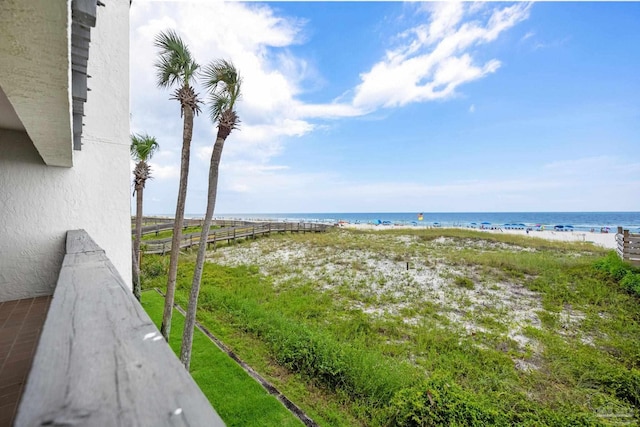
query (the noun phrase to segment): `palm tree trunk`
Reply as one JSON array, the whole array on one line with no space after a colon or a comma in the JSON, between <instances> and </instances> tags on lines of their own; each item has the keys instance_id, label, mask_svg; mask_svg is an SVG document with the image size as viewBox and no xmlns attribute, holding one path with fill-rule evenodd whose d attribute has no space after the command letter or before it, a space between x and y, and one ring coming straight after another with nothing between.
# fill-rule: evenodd
<instances>
[{"instance_id":1,"label":"palm tree trunk","mask_svg":"<svg viewBox=\"0 0 640 427\"><path fill-rule=\"evenodd\" d=\"M170 261L162 324L161 325L161 332L167 342L169 341L171 325L172 311L174 301L180 243L182 236L182 227L183 223L188 179L189 167L190 147L193 129L193 109L188 105L184 105L183 142L181 160L181 168L179 188L173 231L170 256Z\"/></svg>"},{"instance_id":2,"label":"palm tree trunk","mask_svg":"<svg viewBox=\"0 0 640 427\"><path fill-rule=\"evenodd\" d=\"M133 273L133 293L137 300L140 301L141 284L140 283L140 267L139 263L140 257L140 248L141 244L143 207L143 193L144 183L136 185L136 212L135 237L133 247L133 258L134 256L133 265L134 270Z\"/></svg>"},{"instance_id":3,"label":"palm tree trunk","mask_svg":"<svg viewBox=\"0 0 640 427\"><path fill-rule=\"evenodd\" d=\"M140 282L139 269L138 258L132 245L132 252L131 250L132 260L132 288L134 296L140 303L140 298L139 294L136 294L136 289L140 289Z\"/></svg>"},{"instance_id":4,"label":"palm tree trunk","mask_svg":"<svg viewBox=\"0 0 640 427\"><path fill-rule=\"evenodd\" d=\"M183 334L181 352L180 358L187 371L189 371L193 336L196 317L197 305L206 251L209 232L216 201L218 181L218 171L225 139L228 132L222 132L219 128L211 159L209 175L209 183L206 214L199 243L199 247L196 261L187 312Z\"/></svg>"}]
</instances>

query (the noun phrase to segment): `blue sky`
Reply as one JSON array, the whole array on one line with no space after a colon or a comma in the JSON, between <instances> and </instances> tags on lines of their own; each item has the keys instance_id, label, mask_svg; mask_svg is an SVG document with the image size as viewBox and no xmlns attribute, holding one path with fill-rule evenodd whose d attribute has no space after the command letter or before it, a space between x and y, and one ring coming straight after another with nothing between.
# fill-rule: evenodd
<instances>
[{"instance_id":1,"label":"blue sky","mask_svg":"<svg viewBox=\"0 0 640 427\"><path fill-rule=\"evenodd\" d=\"M179 173L182 123L177 102L169 100L170 93L155 87L153 36L172 27L182 36L201 65L219 57L233 61L243 77L243 96L236 108L243 124L228 137L222 159L216 213L359 212L640 211L640 25L640 3L541 3L317 2L233 3L193 1L166 2L134 0L131 10L131 129L155 136L162 147L151 163L154 178L145 189L145 213L174 213ZM186 212L197 214L205 211L209 159L216 131L204 113L195 121Z\"/></svg>"}]
</instances>

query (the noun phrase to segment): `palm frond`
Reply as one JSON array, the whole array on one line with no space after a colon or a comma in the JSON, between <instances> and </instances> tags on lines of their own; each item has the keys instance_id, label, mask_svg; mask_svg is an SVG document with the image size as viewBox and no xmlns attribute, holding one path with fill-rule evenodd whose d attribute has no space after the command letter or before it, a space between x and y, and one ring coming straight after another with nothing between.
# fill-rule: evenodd
<instances>
[{"instance_id":1,"label":"palm frond","mask_svg":"<svg viewBox=\"0 0 640 427\"><path fill-rule=\"evenodd\" d=\"M222 94L212 93L209 98L209 115L212 122L218 121L222 114L228 109L229 109L230 99Z\"/></svg>"},{"instance_id":2,"label":"palm frond","mask_svg":"<svg viewBox=\"0 0 640 427\"><path fill-rule=\"evenodd\" d=\"M159 145L155 138L150 136L147 134L132 134L131 139L130 152L133 159L138 162L146 162L152 158L155 153L159 148Z\"/></svg>"},{"instance_id":3,"label":"palm frond","mask_svg":"<svg viewBox=\"0 0 640 427\"><path fill-rule=\"evenodd\" d=\"M168 30L157 35L154 41L154 45L159 49L159 56L155 64L156 69L157 83L158 87L168 87L176 85L189 85L196 76L199 66L192 56L188 47L174 30Z\"/></svg>"},{"instance_id":4,"label":"palm frond","mask_svg":"<svg viewBox=\"0 0 640 427\"><path fill-rule=\"evenodd\" d=\"M204 80L203 84L209 92L210 108L210 116L213 122L218 121L223 113L227 110L232 110L240 97L242 80L235 66L229 61L223 59L219 59L209 64L203 69L202 74Z\"/></svg>"}]
</instances>

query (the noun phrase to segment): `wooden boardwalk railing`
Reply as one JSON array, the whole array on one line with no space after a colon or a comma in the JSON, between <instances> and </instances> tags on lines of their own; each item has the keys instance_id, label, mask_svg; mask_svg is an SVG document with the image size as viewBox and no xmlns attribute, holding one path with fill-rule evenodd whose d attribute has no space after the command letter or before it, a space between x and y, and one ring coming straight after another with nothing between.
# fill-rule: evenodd
<instances>
[{"instance_id":1,"label":"wooden boardwalk railing","mask_svg":"<svg viewBox=\"0 0 640 427\"><path fill-rule=\"evenodd\" d=\"M280 233L289 232L294 233L319 232L323 232L332 226L326 224L310 223L297 223L277 222L255 223L243 221L215 221L216 225L222 226L225 228L211 229L207 239L206 243L215 245L217 242L224 241L230 242L237 239L244 238L255 238L262 235L268 235L274 232ZM146 254L165 254L171 251L171 237L168 238L155 240L146 240L142 242L142 251ZM200 243L201 232L196 232L183 235L180 242L180 248L189 248ZM168 229L172 229L171 225Z\"/></svg>"},{"instance_id":2,"label":"wooden boardwalk railing","mask_svg":"<svg viewBox=\"0 0 640 427\"><path fill-rule=\"evenodd\" d=\"M630 233L628 229L624 231L622 227L618 227L618 232L616 235L617 247L616 249L618 254L623 260L635 265L640 265L640 234Z\"/></svg>"},{"instance_id":3,"label":"wooden boardwalk railing","mask_svg":"<svg viewBox=\"0 0 640 427\"><path fill-rule=\"evenodd\" d=\"M143 221L143 224L148 224L142 227L142 235L153 233L157 234L162 231L172 230L174 223L172 219L162 219L159 221L149 225L150 221L146 217ZM183 219L183 229L190 226L201 226L204 220L198 219ZM136 233L135 232L135 228L132 228L132 234Z\"/></svg>"},{"instance_id":4,"label":"wooden boardwalk railing","mask_svg":"<svg viewBox=\"0 0 640 427\"><path fill-rule=\"evenodd\" d=\"M143 224L147 224L142 226L142 235L154 233L158 235L159 232L172 230L174 223L172 219L163 218L145 217L143 220ZM257 224L254 222L235 220L212 220L212 226L223 227L230 227L252 225ZM203 219L183 219L183 229L192 226L202 226L204 221ZM132 236L136 230L132 227Z\"/></svg>"}]
</instances>

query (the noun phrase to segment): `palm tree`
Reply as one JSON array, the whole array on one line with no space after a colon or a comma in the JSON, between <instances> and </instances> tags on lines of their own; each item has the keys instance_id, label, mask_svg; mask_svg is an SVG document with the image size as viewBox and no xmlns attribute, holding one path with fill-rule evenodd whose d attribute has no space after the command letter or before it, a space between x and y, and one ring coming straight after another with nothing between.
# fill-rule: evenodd
<instances>
[{"instance_id":1,"label":"palm tree","mask_svg":"<svg viewBox=\"0 0 640 427\"><path fill-rule=\"evenodd\" d=\"M213 124L217 123L218 129L210 164L208 193L206 214L201 234L185 323L181 351L181 360L187 370L189 369L193 336L198 298L206 249L206 245L216 201L218 180L218 171L224 144L231 131L239 125L239 119L234 109L235 103L240 98L241 79L238 72L232 63L224 60L217 60L206 67L203 72L205 80L204 85L209 90L210 108L210 114Z\"/></svg>"},{"instance_id":2,"label":"palm tree","mask_svg":"<svg viewBox=\"0 0 640 427\"><path fill-rule=\"evenodd\" d=\"M157 85L162 88L176 87L171 99L179 100L181 108L181 117L183 117L183 139L179 188L173 229L167 285L161 332L165 339L169 340L176 282L180 240L181 240L189 169L190 146L193 132L193 123L194 115L199 113L199 101L196 93L190 84L195 78L199 66L195 61L186 45L174 31L170 30L158 35L155 40L155 46L160 50L158 59L155 65L157 73Z\"/></svg>"},{"instance_id":3,"label":"palm tree","mask_svg":"<svg viewBox=\"0 0 640 427\"><path fill-rule=\"evenodd\" d=\"M151 179L151 170L148 162L159 148L159 145L154 137L148 135L132 134L131 139L130 151L133 160L137 162L133 172L134 178L134 195L137 195L136 200L136 208L135 237L133 247L133 292L136 298L140 301L140 270L139 266L140 254L141 233L143 212L143 192L147 179Z\"/></svg>"}]
</instances>

